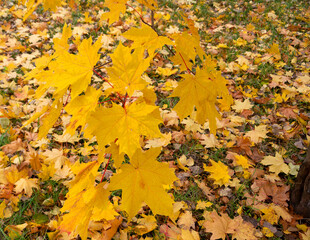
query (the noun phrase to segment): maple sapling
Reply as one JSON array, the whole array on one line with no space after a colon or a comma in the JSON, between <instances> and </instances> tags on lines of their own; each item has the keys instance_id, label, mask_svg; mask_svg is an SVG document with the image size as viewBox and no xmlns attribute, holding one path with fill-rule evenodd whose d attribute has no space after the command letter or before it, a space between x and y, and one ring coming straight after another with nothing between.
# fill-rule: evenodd
<instances>
[{"instance_id":1,"label":"maple sapling","mask_svg":"<svg viewBox=\"0 0 310 240\"><path fill-rule=\"evenodd\" d=\"M95 136L98 144L99 155L97 160L85 163L76 162L71 168L74 177L68 184L69 188L64 205L61 210L65 214L59 228L63 231L71 232L75 235L79 234L83 240L87 238L88 222L113 219L123 210L129 221L136 215L144 204L148 205L153 213L168 216L174 221L176 217L173 207L174 200L166 190L178 179L167 163L156 161L162 150L161 146L144 151L144 139L164 138L158 126L163 123L160 113L160 108L155 104L156 96L153 86L143 77L159 50L166 45L171 53L170 45L176 53L169 59L185 74L180 74L181 80L169 97L176 97L180 99L174 108L182 122L185 117L196 115L196 121L203 125L208 119L211 133L216 134L216 118L221 118L216 105L231 106L232 99L226 86L227 81L216 68L218 64L206 54L200 45L201 40L193 21L188 18L184 11L183 18L189 29L181 33L161 37L154 29L154 18L151 26L144 20L142 15L124 0L116 2L109 0L103 5L111 10L102 14L102 19L108 20L110 24L118 20L120 13L126 13L126 6L133 9L139 15L140 27L133 27L121 35L132 42L130 48L120 42L110 55L112 65L96 65L100 59L101 36L93 43L92 38L84 39L75 39L77 54L70 53L68 41L72 36L71 26L64 25L61 38L54 38L54 53L36 60L36 68L27 75L26 79L36 78L40 86L36 94L37 99L52 89L53 103L31 117L25 124L26 125L41 117L44 123L39 130L39 139L45 137L49 130L64 112L71 116L70 122L66 126L65 132L71 134L84 132L83 137L90 140ZM225 164L212 162L213 166L206 169L211 172L216 168L221 169L223 176L218 178L215 170L212 176L220 186L229 180ZM122 189L122 201L120 207L114 209L109 200L111 192ZM153 17L157 4L155 0L147 1L137 0L151 9ZM103 181L109 164L116 171L107 181ZM99 184L95 185L98 169L104 165L104 170ZM95 87L93 80L93 73L103 81ZM79 223L75 218L80 214L79 209L83 209L83 217ZM104 78L98 70L104 67L108 77ZM125 153L128 158L124 164ZM108 100L100 102L99 98ZM105 81L108 86L102 87ZM67 93L67 99L63 101Z\"/></svg>"}]
</instances>

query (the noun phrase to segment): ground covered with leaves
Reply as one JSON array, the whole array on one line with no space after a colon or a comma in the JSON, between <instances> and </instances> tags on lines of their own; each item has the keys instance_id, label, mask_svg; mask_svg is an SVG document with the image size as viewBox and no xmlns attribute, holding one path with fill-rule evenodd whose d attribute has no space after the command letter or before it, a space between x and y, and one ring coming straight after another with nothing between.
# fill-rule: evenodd
<instances>
[{"instance_id":1,"label":"ground covered with leaves","mask_svg":"<svg viewBox=\"0 0 310 240\"><path fill-rule=\"evenodd\" d=\"M160 7L153 14L137 2L130 2L129 9L117 22L109 26L104 18L103 1L82 1L75 10L65 5L54 12L44 11L42 5L23 23L26 8L13 1L2 1L0 8L0 103L0 147L0 239L72 239L70 232L62 231L59 225L65 215L61 210L76 171L75 162L90 163L98 159L99 150L95 141L88 139L78 130L72 135L65 132L71 117L65 110L44 138L38 139L38 130L46 124L38 119L31 124L25 124L30 117L52 103L52 95L36 100L38 81L24 76L39 65L36 58L52 54L56 38L61 38L65 23L73 29L69 52L75 53L81 40L90 38L96 39L101 35L100 61L95 66L92 84L106 84L103 79L107 74L105 67L112 64L109 56L120 42L131 45L122 34L135 25L142 15L144 22L153 26L159 34L166 36L181 33L185 27L184 19L180 14L180 8L194 21L199 33L203 50L217 61L217 68L227 80L229 91L234 100L231 108L221 107L221 118L216 123L216 136L210 133L209 121L202 125L190 118L180 120L173 108L179 100L168 95L179 85L181 69L168 59L171 49L164 47L157 53L143 77L155 91L163 122L159 127L164 137L144 141L144 148L163 147L158 161L168 163L170 168L174 169L177 180L167 190L174 199L174 220L161 215L154 216L146 205L129 221L125 212L118 211L122 217L107 221L91 221L88 227L88 236L94 239L181 239L310 239L309 221L294 213L289 205L289 194L310 142L310 62L310 5L302 1L202 1L180 0L176 1L158 1ZM107 181L115 172L115 168L107 164L95 174L97 183L104 177ZM112 191L110 199L116 211L120 208L121 190ZM83 217L83 206L70 206L79 210L76 221ZM110 99L100 99L106 103Z\"/></svg>"}]
</instances>

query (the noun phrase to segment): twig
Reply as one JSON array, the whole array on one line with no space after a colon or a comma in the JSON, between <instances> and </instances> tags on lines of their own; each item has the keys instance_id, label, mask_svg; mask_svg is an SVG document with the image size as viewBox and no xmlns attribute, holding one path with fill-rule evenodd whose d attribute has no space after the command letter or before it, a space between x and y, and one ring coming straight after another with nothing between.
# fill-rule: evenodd
<instances>
[{"instance_id":1,"label":"twig","mask_svg":"<svg viewBox=\"0 0 310 240\"><path fill-rule=\"evenodd\" d=\"M155 26L154 25L154 12L155 11L151 10L151 25L153 26L151 26L154 31Z\"/></svg>"},{"instance_id":2,"label":"twig","mask_svg":"<svg viewBox=\"0 0 310 240\"><path fill-rule=\"evenodd\" d=\"M132 6L127 3L126 4L127 6L131 8L138 14L140 19L142 22L150 27L158 34L156 30L154 28L154 20L152 17L152 24L147 23L143 18L141 14Z\"/></svg>"}]
</instances>

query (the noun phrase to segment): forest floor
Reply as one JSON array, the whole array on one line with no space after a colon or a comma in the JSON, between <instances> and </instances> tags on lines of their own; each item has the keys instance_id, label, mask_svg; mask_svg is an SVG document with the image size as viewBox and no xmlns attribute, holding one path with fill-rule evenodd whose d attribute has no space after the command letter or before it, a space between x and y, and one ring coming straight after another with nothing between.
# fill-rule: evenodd
<instances>
[{"instance_id":1,"label":"forest floor","mask_svg":"<svg viewBox=\"0 0 310 240\"><path fill-rule=\"evenodd\" d=\"M149 141L149 145L163 145L160 161L168 162L175 171L178 180L170 191L177 203L175 207L180 214L175 222L160 216L153 217L145 207L131 222L120 222L114 239L244 239L310 239L309 220L295 214L289 204L289 192L293 185L310 141L310 4L305 1L231 1L184 1L160 1L160 10L155 13L155 27L163 34L179 33L184 28L178 10L181 6L194 21L202 39L201 44L207 53L217 60L219 69L228 82L228 88L234 100L232 107L221 111L222 119L218 120L216 137L209 133L209 124L201 125L189 118L180 121L172 109L176 102L168 97L179 81L178 72L170 70L173 65L165 56L170 53L163 48L156 57L152 66L147 72L150 83L156 91L157 98L164 124L161 129L169 139L169 143ZM62 133L70 118L64 112L45 138L37 140L39 122L22 128L24 122L38 109L49 103L47 99L39 101L34 100L37 84L34 80L24 81L24 75L34 68L34 59L53 52L53 38L60 37L64 24L71 24L73 36L94 39L103 33L102 64L121 39L120 35L131 27L135 16L133 11L124 15L120 21L110 26L103 24L100 18L103 11L98 4L81 1L80 9L73 11L68 7L61 7L55 12L44 12L41 6L24 23L22 19L25 8L9 1L1 2L0 9L0 147L0 239L71 239L68 234L56 232L68 188L68 180L72 177L71 166L75 161L88 162L96 158L98 152L95 145L91 145L80 135L69 136ZM112 223L106 222L99 225L90 226L93 239L104 239L98 232L104 232ZM112 201L117 202L122 193L115 191ZM106 175L112 176L114 169L108 168ZM239 230L229 231L231 225L238 226ZM50 162L55 162L54 169L48 168ZM94 82L102 80L94 75ZM145 21L150 21L150 15L146 15ZM211 160L223 165L211 164ZM99 179L103 172L98 172Z\"/></svg>"}]
</instances>

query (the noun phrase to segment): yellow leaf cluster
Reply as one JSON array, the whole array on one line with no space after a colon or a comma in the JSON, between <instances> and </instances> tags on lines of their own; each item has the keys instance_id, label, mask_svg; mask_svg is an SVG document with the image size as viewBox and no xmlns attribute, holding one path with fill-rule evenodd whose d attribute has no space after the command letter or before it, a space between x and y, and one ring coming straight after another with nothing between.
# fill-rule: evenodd
<instances>
[{"instance_id":1,"label":"yellow leaf cluster","mask_svg":"<svg viewBox=\"0 0 310 240\"><path fill-rule=\"evenodd\" d=\"M170 97L181 98L174 108L181 120L189 116L202 125L208 119L211 133L216 134L216 118L221 118L216 108L219 103L222 109L229 109L232 99L228 92L225 78L216 70L217 64L211 57L206 55L200 45L200 37L193 21L183 14L183 18L189 30L179 34L174 34L169 37L160 36L149 26L144 24L139 28L132 28L122 35L132 42L129 48L120 43L110 56L113 65L106 68L107 79L100 79L108 82L109 88L98 86L98 81L93 79L94 68L100 59L99 51L102 46L101 36L93 43L92 38L73 40L77 48L76 53L69 52L69 41L72 36L71 27L64 24L62 37L54 40L54 54L45 55L35 61L36 67L26 77L25 81L35 78L40 85L35 94L35 99L51 93L53 99L52 103L34 114L24 125L28 124L40 118L41 124L39 138L45 137L63 112L71 116L65 132L57 141L61 141L66 134L74 135L77 129L85 138L92 139L95 135L99 150L98 160L85 163L77 162L70 167L74 177L67 184L69 188L64 205L61 210L64 214L61 219L59 229L64 232L72 232L74 236L79 234L83 240L88 238L88 228L91 221L112 220L118 214L114 209L126 211L130 220L137 214L143 205L148 205L154 214L166 215L175 221L176 215L173 208L174 200L166 190L178 179L168 164L156 160L161 151L160 146L168 144L172 136L164 138L158 127L162 122L158 106L155 105L156 96L152 88L147 86L152 80L144 76L158 50L165 46L171 52L176 51L171 60L185 73ZM111 10L102 14L101 20L108 20L110 24L119 20L119 15L126 12L128 5L126 0L107 1L103 5ZM215 162L211 160L212 166L204 168L217 185L226 185L229 181L228 167L221 162ZM61 168L59 160L49 161L41 165L38 159L30 164L41 170L39 177L45 180ZM104 166L107 157L113 158L116 171L111 177L109 182L98 183L98 170ZM196 239L197 234L189 229L194 227L191 214L188 210L179 220L179 224L183 226L182 236L187 236ZM13 178L16 190L23 191L30 196L33 188L37 188L36 180L24 178L20 180ZM29 6L27 18L39 3L43 3L45 9L55 10L61 1L40 0L36 2L24 0ZM144 234L154 229L155 223L154 217L145 217L138 221L138 233ZM109 200L111 191L122 189L121 206L113 206ZM178 69L158 68L158 73L165 77L177 73ZM139 0L137 1L153 10L158 5L155 0L147 1ZM184 158L178 162L185 169L193 164L193 160ZM239 164L247 168L247 163L241 159ZM201 203L199 207L210 206L210 203ZM159 145L154 138L163 139ZM145 147L153 147L145 152ZM124 154L128 155L124 164ZM87 13L84 18L90 21ZM195 60L200 57L201 64ZM178 84L176 80L172 88ZM99 104L99 99L105 99ZM231 233L237 234L237 229Z\"/></svg>"}]
</instances>

